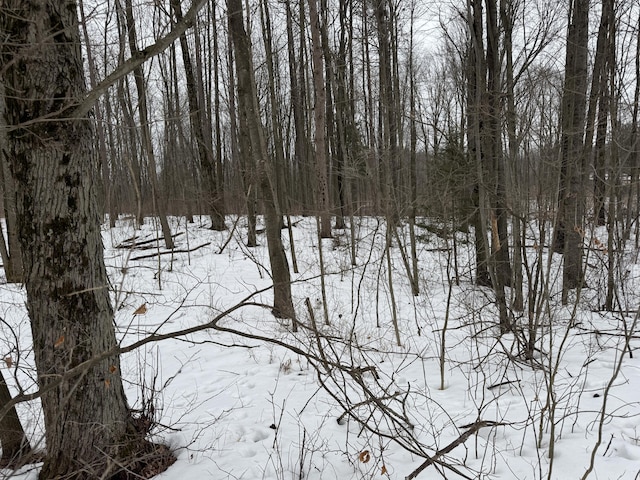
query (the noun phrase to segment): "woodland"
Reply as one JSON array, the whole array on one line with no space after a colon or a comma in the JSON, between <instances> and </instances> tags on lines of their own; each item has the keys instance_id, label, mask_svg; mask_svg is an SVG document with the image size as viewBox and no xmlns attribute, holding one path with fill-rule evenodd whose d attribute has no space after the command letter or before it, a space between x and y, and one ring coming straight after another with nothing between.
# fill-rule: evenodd
<instances>
[{"instance_id":1,"label":"woodland","mask_svg":"<svg viewBox=\"0 0 640 480\"><path fill-rule=\"evenodd\" d=\"M78 479L199 478L505 478L640 478L637 388L640 370L636 357L640 236L640 3L636 0L471 0L436 2L421 0L1 0L0 5L0 184L2 211L0 317L0 414L1 478ZM185 383L194 362L181 355L194 347L192 358L208 358L209 371ZM182 396L197 392L221 399L215 406ZM276 402L295 372L302 381ZM215 379L237 390L234 404ZM238 411L260 416L264 430ZM252 361L259 378L238 367ZM260 394L241 390L258 382Z\"/></svg>"}]
</instances>

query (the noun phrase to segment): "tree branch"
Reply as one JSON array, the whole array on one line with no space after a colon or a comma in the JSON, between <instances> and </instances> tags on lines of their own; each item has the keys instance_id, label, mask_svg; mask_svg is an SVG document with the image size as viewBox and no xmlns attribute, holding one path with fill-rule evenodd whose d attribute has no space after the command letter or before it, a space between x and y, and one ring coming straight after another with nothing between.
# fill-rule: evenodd
<instances>
[{"instance_id":1,"label":"tree branch","mask_svg":"<svg viewBox=\"0 0 640 480\"><path fill-rule=\"evenodd\" d=\"M469 429L461 435L447 446L439 450L432 456L428 458L415 470L404 479L407 480L412 480L418 476L421 472L431 465L439 460L439 458L445 455L463 443L480 429L486 427L491 427L505 424L492 421L479 420L470 425L464 426Z\"/></svg>"},{"instance_id":2,"label":"tree branch","mask_svg":"<svg viewBox=\"0 0 640 480\"><path fill-rule=\"evenodd\" d=\"M92 109L94 104L104 92L112 85L151 58L161 53L171 45L183 33L192 26L197 14L207 1L205 0L194 0L190 8L179 22L175 23L173 29L166 35L157 40L155 43L138 52L120 65L110 74L89 92L81 103L75 107L70 116L72 118L82 118Z\"/></svg>"}]
</instances>

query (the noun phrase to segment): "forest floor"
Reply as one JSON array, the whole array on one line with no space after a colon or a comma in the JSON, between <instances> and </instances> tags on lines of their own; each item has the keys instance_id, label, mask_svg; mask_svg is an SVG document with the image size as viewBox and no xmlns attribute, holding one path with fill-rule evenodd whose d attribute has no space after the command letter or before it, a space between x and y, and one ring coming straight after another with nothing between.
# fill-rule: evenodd
<instances>
[{"instance_id":1,"label":"forest floor","mask_svg":"<svg viewBox=\"0 0 640 480\"><path fill-rule=\"evenodd\" d=\"M130 405L154 414L156 439L169 445L178 461L156 479L196 479L293 480L406 479L421 466L426 467L415 479L581 479L594 459L590 479L640 479L640 336L636 324L640 298L640 266L634 251L619 254L617 312L600 312L606 292L606 233L593 232L601 240L587 251L588 286L565 307L560 303L560 256L549 257L540 240L532 236L526 265L532 273L540 264L542 285L532 314L512 312L516 333L500 334L492 291L473 286L473 234L457 232L455 259L443 225L433 222L416 227L420 295L412 295L403 256L409 257L407 228L401 229L386 257L384 222L374 218L354 219L355 250L351 250L351 230L335 230L333 239L322 240L324 296L315 218L294 218L292 228L298 273L293 273L293 297L301 328L293 334L289 320L277 319L262 305L271 303L268 251L263 233L256 248L245 248L246 223L240 218L232 231L212 232L203 224L173 220L177 251L169 254L156 239L157 228L152 219L137 231L130 220L121 220L116 229L103 228L106 262L112 286L118 335L124 346L153 335L208 324L211 328L152 343L123 356L122 365ZM0 354L14 358L5 376L33 391L35 375L23 289L5 284L0 289L0 315L6 322L0 335ZM42 448L42 415L37 401L18 406L18 411L34 445ZM0 474L0 478L36 479L38 465ZM538 340L532 359L524 354L530 319ZM292 255L287 229L282 231L290 264Z\"/></svg>"}]
</instances>

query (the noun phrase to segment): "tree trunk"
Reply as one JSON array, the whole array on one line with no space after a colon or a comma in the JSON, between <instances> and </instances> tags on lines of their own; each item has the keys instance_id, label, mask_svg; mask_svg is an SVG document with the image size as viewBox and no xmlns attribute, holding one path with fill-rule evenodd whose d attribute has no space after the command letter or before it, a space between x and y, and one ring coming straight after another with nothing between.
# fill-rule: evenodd
<instances>
[{"instance_id":1,"label":"tree trunk","mask_svg":"<svg viewBox=\"0 0 640 480\"><path fill-rule=\"evenodd\" d=\"M418 198L417 193L417 111L415 104L416 102L416 82L414 60L414 7L412 7L411 16L409 54L409 99L410 107L409 120L410 170L409 174L410 194L409 223L410 246L411 258L410 280L412 293L415 297L420 294L419 281L418 259L415 228ZM455 243L455 230L453 235Z\"/></svg>"},{"instance_id":2,"label":"tree trunk","mask_svg":"<svg viewBox=\"0 0 640 480\"><path fill-rule=\"evenodd\" d=\"M192 64L190 51L185 32L180 37L180 44L185 72L188 101L189 105L191 129L196 141L200 161L201 173L203 177L205 186L206 209L211 217L211 229L220 231L226 229L222 200L216 180L216 165L214 161L211 140L207 133L209 129L205 127L206 116L204 112L204 107L199 100L198 95L196 73ZM181 21L183 17L180 0L171 0L171 7L177 22Z\"/></svg>"},{"instance_id":3,"label":"tree trunk","mask_svg":"<svg viewBox=\"0 0 640 480\"><path fill-rule=\"evenodd\" d=\"M274 45L269 4L266 0L260 0L260 12L264 50L267 73L268 108L270 123L265 133L270 134L270 139L267 143L272 145L275 180L275 190L278 196L278 202L282 212L287 211L286 205L292 193L287 190L287 181L283 134L283 125L286 123L281 113L283 103L278 97L281 87L278 72L278 51L274 49Z\"/></svg>"},{"instance_id":4,"label":"tree trunk","mask_svg":"<svg viewBox=\"0 0 640 480\"><path fill-rule=\"evenodd\" d=\"M250 139L244 116L236 107L236 83L234 69L235 64L232 43L231 32L229 32L228 63L228 88L230 135L232 158L240 165L244 199L247 211L247 247L258 247L256 230L257 220L257 192L256 167L253 162L250 145ZM237 123L241 124L239 129ZM240 122L237 121L240 115Z\"/></svg>"},{"instance_id":5,"label":"tree trunk","mask_svg":"<svg viewBox=\"0 0 640 480\"><path fill-rule=\"evenodd\" d=\"M512 217L512 227L514 247L513 262L513 282L514 296L512 305L515 311L522 311L524 307L522 260L521 221L521 214L520 199L522 195L517 172L518 150L517 125L517 116L515 102L515 88L513 58L513 21L515 5L512 0L500 0L500 14L504 32L505 66L505 91L507 99L506 120L508 143L508 162L505 168L506 172L507 184L510 188L506 195L509 199L514 213Z\"/></svg>"},{"instance_id":6,"label":"tree trunk","mask_svg":"<svg viewBox=\"0 0 640 480\"><path fill-rule=\"evenodd\" d=\"M272 278L274 285L274 299L273 314L278 317L292 319L295 325L295 312L292 301L290 273L281 237L282 215L275 190L274 172L268 154L258 106L249 39L244 27L242 4L242 0L226 0L227 6L230 32L236 57L236 74L238 95L239 129L249 131L249 152L257 169L265 212L265 224Z\"/></svg>"},{"instance_id":7,"label":"tree trunk","mask_svg":"<svg viewBox=\"0 0 640 480\"><path fill-rule=\"evenodd\" d=\"M2 448L2 457L0 460L0 467L10 467L19 465L23 459L31 453L31 447L23 429L16 411L15 407L12 407L6 415L0 419L0 444ZM4 406L11 400L11 396L3 375L0 370L0 406Z\"/></svg>"},{"instance_id":8,"label":"tree trunk","mask_svg":"<svg viewBox=\"0 0 640 480\"><path fill-rule=\"evenodd\" d=\"M467 98L466 127L468 150L471 160L471 165L475 164L477 173L472 192L472 202L474 209L471 216L471 223L474 228L475 241L476 271L475 284L483 286L492 286L488 263L489 253L486 231L486 206L484 200L484 168L482 156L480 136L481 124L481 99L485 86L484 72L486 71L483 52L481 48L483 35L482 18L482 2L478 0L471 3L473 8L469 13L469 23L471 42L468 48L468 54L466 68L467 85L466 92Z\"/></svg>"},{"instance_id":9,"label":"tree trunk","mask_svg":"<svg viewBox=\"0 0 640 480\"><path fill-rule=\"evenodd\" d=\"M294 21L291 9L290 0L285 0L289 74L290 84L291 106L293 114L294 140L294 165L293 163L294 176L299 187L301 205L303 212L307 210L306 194L307 186L305 169L308 163L308 157L307 153L308 147L305 124L305 111L302 67L300 66L296 56L294 44L293 25Z\"/></svg>"},{"instance_id":10,"label":"tree trunk","mask_svg":"<svg viewBox=\"0 0 640 480\"><path fill-rule=\"evenodd\" d=\"M166 201L163 195L160 194L160 188L157 175L157 169L150 128L150 124L148 118L148 111L146 90L146 86L142 66L138 66L133 71L135 84L138 97L138 107L140 122L140 130L142 142L142 148L147 160L147 173L150 180L155 213L158 215L160 222L166 248L173 249L174 245L173 239L167 218L166 209ZM136 56L139 51L137 45L137 37L132 5L131 0L125 0L125 12L129 44L130 51L132 56Z\"/></svg>"},{"instance_id":11,"label":"tree trunk","mask_svg":"<svg viewBox=\"0 0 640 480\"><path fill-rule=\"evenodd\" d=\"M84 73L76 7L67 1L43 0L39 3L10 0L0 10L0 34L5 40L2 50L3 80L7 88L23 95L12 95L6 102L7 125L11 126L7 138L7 150L17 188L17 215L24 267L27 298L45 426L47 451L40 479L59 478L73 479L106 478L131 465L126 459L143 445L139 435L129 435L127 428L130 417L123 388L118 355L110 355L97 362L96 356L117 347L100 231L100 217L95 188L97 175L91 123L88 118L70 119L64 117L85 94ZM93 359L92 363L77 376L64 377L68 370Z\"/></svg>"},{"instance_id":12,"label":"tree trunk","mask_svg":"<svg viewBox=\"0 0 640 480\"><path fill-rule=\"evenodd\" d=\"M567 41L566 60L561 116L561 146L560 189L558 197L558 223L554 237L554 250L564 253L562 301L566 304L568 290L578 288L582 282L582 269L584 200L584 186L583 175L585 162L583 144L584 139L586 92L587 88L588 34L589 0L576 0L570 13Z\"/></svg>"},{"instance_id":13,"label":"tree trunk","mask_svg":"<svg viewBox=\"0 0 640 480\"><path fill-rule=\"evenodd\" d=\"M95 128L97 133L98 147L98 154L102 172L101 179L101 186L102 196L101 201L103 214L111 211L111 192L112 182L110 176L110 170L107 155L106 139L102 109L98 101L93 108L96 120ZM84 43L86 51L88 68L89 85L92 90L97 85L96 74L96 67L93 55L93 48L90 41L84 9L84 2L79 0L79 9ZM110 227L115 227L115 218L109 215L109 223Z\"/></svg>"},{"instance_id":14,"label":"tree trunk","mask_svg":"<svg viewBox=\"0 0 640 480\"><path fill-rule=\"evenodd\" d=\"M314 131L315 169L316 176L315 193L316 208L320 221L320 238L332 238L331 221L329 207L329 195L327 173L327 147L326 124L326 92L324 76L323 50L320 32L321 28L319 15L316 0L308 0L310 19L310 25L312 37L312 56L313 84L315 92L315 98L313 110L314 114Z\"/></svg>"},{"instance_id":15,"label":"tree trunk","mask_svg":"<svg viewBox=\"0 0 640 480\"><path fill-rule=\"evenodd\" d=\"M485 0L486 10L487 39L486 44L486 66L487 70L486 97L482 111L484 117L482 122L483 128L481 135L484 161L488 163L487 168L492 186L491 201L496 228L492 228L492 263L495 270L496 288L501 290L512 284L508 231L508 213L506 197L505 176L505 167L502 152L501 118L502 114L500 106L502 93L500 77L501 73L501 60L499 48L499 36L497 6L496 0Z\"/></svg>"},{"instance_id":16,"label":"tree trunk","mask_svg":"<svg viewBox=\"0 0 640 480\"><path fill-rule=\"evenodd\" d=\"M3 235L0 233L0 249L7 283L19 283L23 281L23 268L16 222L16 199L15 183L12 177L9 169L8 160L4 154L4 146L6 142L4 112L5 106L4 87L0 81L0 189L2 193L2 202L4 213L7 236L6 243Z\"/></svg>"},{"instance_id":17,"label":"tree trunk","mask_svg":"<svg viewBox=\"0 0 640 480\"><path fill-rule=\"evenodd\" d=\"M589 107L587 113L585 143L585 159L589 159L591 155L593 130L596 124L595 147L593 157L593 200L594 218L596 225L601 226L606 225L606 207L605 202L607 186L607 131L609 120L611 97L610 87L615 79L610 78L610 66L615 64L615 58L610 58L611 46L614 42L613 31L615 27L614 0L603 0L601 18L598 33L592 79L591 92L589 98Z\"/></svg>"},{"instance_id":18,"label":"tree trunk","mask_svg":"<svg viewBox=\"0 0 640 480\"><path fill-rule=\"evenodd\" d=\"M356 146L359 142L357 130L354 126L351 92L348 87L347 76L348 66L352 66L352 53L353 31L352 0L339 0L339 18L340 22L338 54L333 56L335 78L333 82L335 90L335 108L336 112L335 145L336 151L334 155L333 169L335 174L338 206L335 224L335 229L345 229L345 218L351 211L352 205L348 211L346 199L348 186L346 182L352 182L353 178L346 178L347 165L351 166L355 155Z\"/></svg>"},{"instance_id":19,"label":"tree trunk","mask_svg":"<svg viewBox=\"0 0 640 480\"><path fill-rule=\"evenodd\" d=\"M399 218L399 209L396 196L397 191L395 179L397 172L394 166L397 161L398 151L398 133L399 129L397 118L399 109L395 95L392 59L393 30L392 25L395 20L394 3L387 0L382 0L376 3L374 11L378 35L379 75L380 94L379 101L379 113L378 148L380 171L380 188L384 204L384 210L389 228L396 228Z\"/></svg>"}]
</instances>

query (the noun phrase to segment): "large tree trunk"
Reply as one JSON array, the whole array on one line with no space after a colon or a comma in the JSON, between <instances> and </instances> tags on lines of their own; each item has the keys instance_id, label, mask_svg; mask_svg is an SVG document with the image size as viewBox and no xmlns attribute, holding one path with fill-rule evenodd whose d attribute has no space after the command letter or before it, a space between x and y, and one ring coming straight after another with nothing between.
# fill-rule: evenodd
<instances>
[{"instance_id":1,"label":"large tree trunk","mask_svg":"<svg viewBox=\"0 0 640 480\"><path fill-rule=\"evenodd\" d=\"M111 355L93 363L76 376L64 377L69 370L116 347L116 341L100 232L100 214L96 197L97 166L91 124L87 118L66 119L74 101L85 95L84 74L76 8L73 2L57 0L34 2L7 0L0 11L0 35L5 39L2 48L3 80L7 89L15 93L6 99L6 117L9 127L7 150L17 188L17 213L24 265L27 306L31 321L35 357L45 423L47 452L39 478L108 478L129 462L123 460L143 445L138 436L128 434L129 411L124 394L118 355Z\"/></svg>"}]
</instances>

